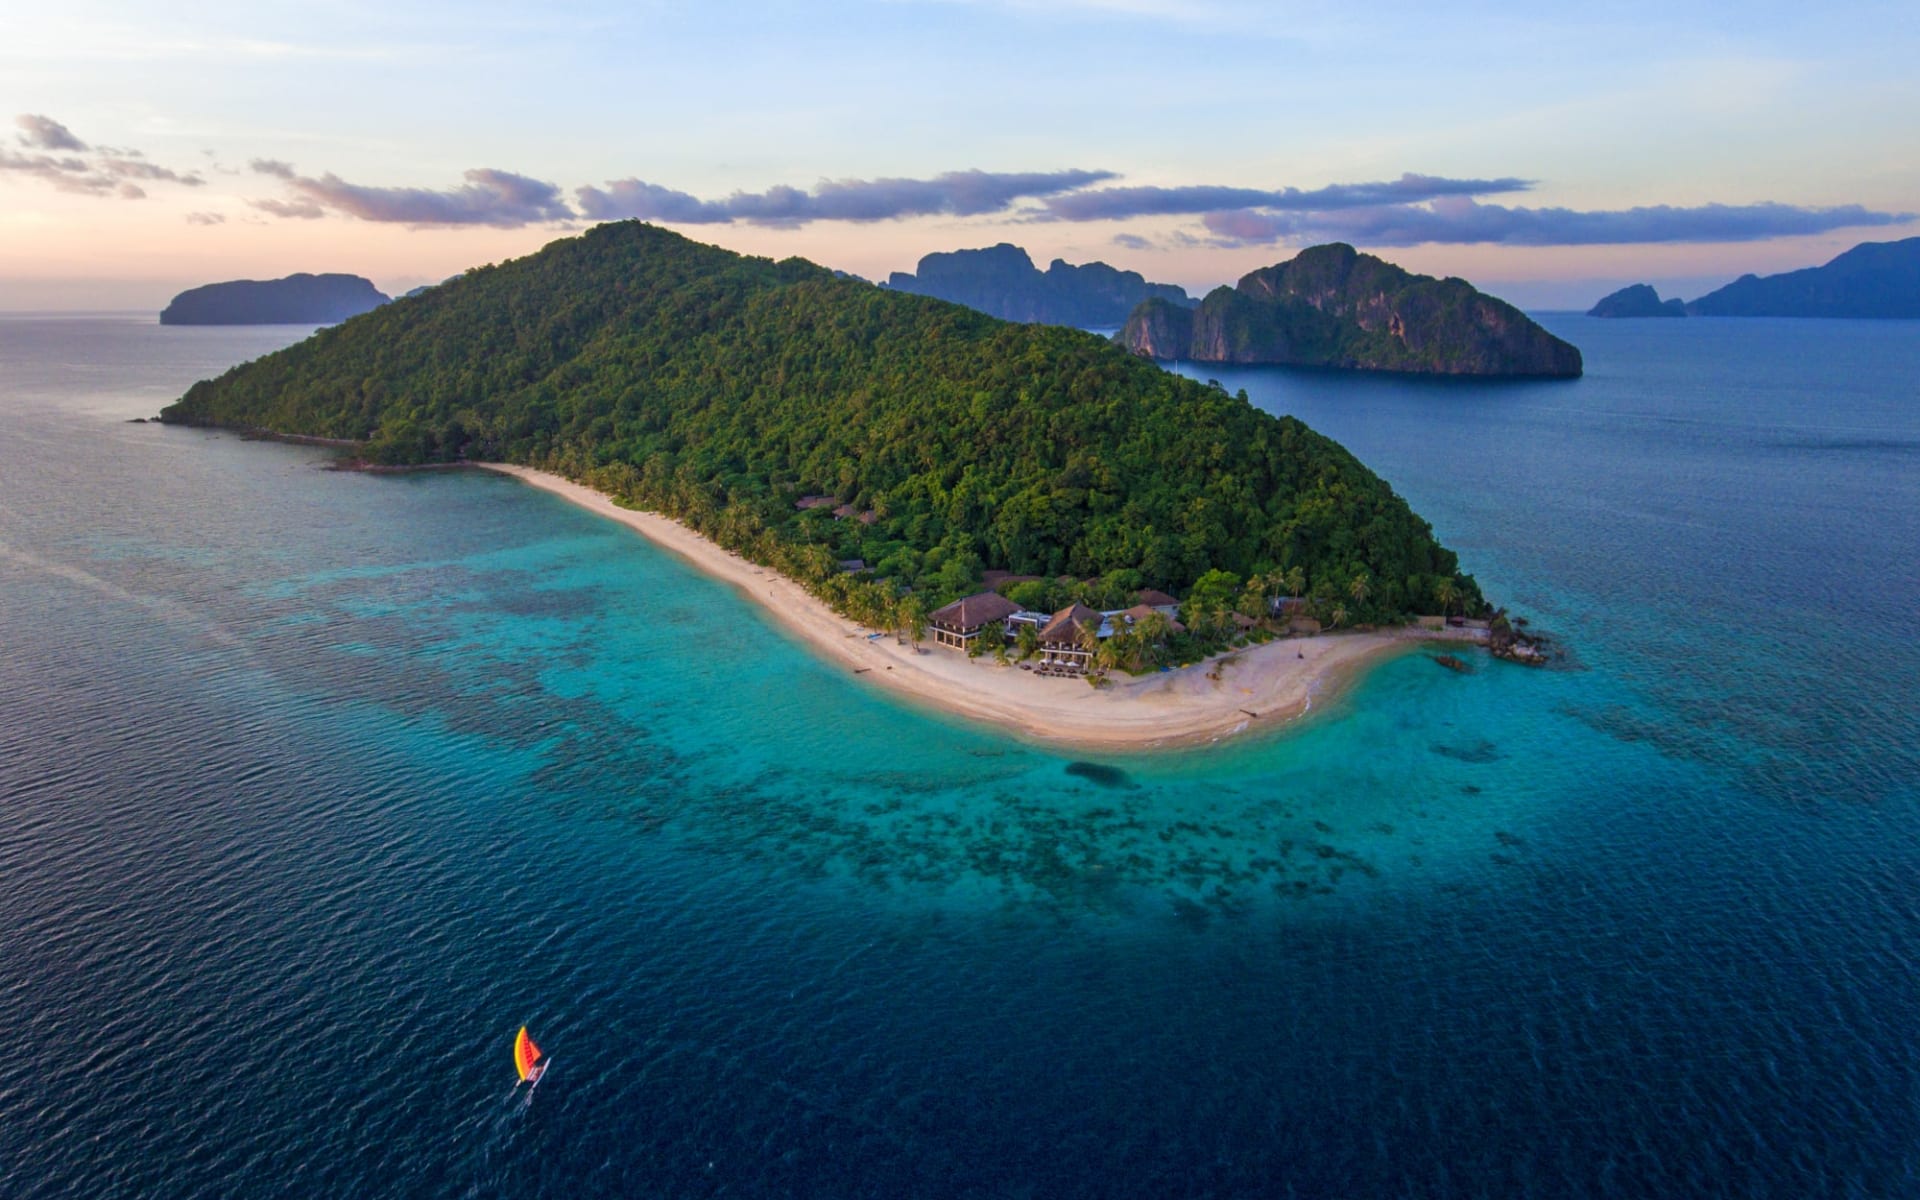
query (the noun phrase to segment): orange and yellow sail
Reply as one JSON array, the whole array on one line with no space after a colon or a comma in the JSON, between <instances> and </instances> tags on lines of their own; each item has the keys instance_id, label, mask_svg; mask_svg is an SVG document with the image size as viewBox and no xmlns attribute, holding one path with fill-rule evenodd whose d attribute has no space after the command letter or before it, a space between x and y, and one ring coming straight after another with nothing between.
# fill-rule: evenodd
<instances>
[{"instance_id":1,"label":"orange and yellow sail","mask_svg":"<svg viewBox=\"0 0 1920 1200\"><path fill-rule=\"evenodd\" d=\"M529 1035L527 1028L523 1026L516 1037L514 1047L514 1060L521 1082L530 1079L544 1056Z\"/></svg>"}]
</instances>

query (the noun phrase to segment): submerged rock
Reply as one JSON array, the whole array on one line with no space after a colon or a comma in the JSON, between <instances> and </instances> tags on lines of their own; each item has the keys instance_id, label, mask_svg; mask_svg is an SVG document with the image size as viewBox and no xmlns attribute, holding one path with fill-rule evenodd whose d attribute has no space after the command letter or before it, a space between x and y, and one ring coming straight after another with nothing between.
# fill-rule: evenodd
<instances>
[{"instance_id":1,"label":"submerged rock","mask_svg":"<svg viewBox=\"0 0 1920 1200\"><path fill-rule=\"evenodd\" d=\"M1069 774L1109 788L1132 788L1136 786L1124 770L1107 765L1083 761L1076 761L1067 765L1065 771Z\"/></svg>"}]
</instances>

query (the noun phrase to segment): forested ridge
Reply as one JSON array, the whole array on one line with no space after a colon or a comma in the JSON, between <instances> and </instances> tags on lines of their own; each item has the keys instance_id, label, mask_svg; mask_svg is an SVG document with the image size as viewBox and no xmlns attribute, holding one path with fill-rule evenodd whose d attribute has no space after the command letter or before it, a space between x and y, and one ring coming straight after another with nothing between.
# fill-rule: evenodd
<instances>
[{"instance_id":1,"label":"forested ridge","mask_svg":"<svg viewBox=\"0 0 1920 1200\"><path fill-rule=\"evenodd\" d=\"M1451 603L1479 608L1479 591L1401 498L1346 451L1292 418L1276 418L1223 391L1172 375L1099 337L1064 328L1010 324L950 303L881 289L804 261L745 258L642 223L613 223L379 308L192 388L162 414L164 421L363 441L367 458L388 463L494 459L546 468L685 521L722 544L801 579L847 610L870 603L853 592L910 590L929 608L974 588L983 567L1047 576L1104 576L1183 592L1209 569L1249 576L1299 569L1311 594L1354 598L1353 620L1386 619ZM795 507L802 496L829 496L867 519ZM858 556L872 568L860 581L840 575L835 563Z\"/></svg>"},{"instance_id":2,"label":"forested ridge","mask_svg":"<svg viewBox=\"0 0 1920 1200\"><path fill-rule=\"evenodd\" d=\"M1151 299L1136 308L1117 337L1133 351L1156 358L1204 362L1280 364L1441 375L1575 377L1583 372L1579 349L1552 334L1512 305L1480 292L1464 280L1418 275L1341 242L1302 249L1293 259L1248 274L1232 287L1215 288L1193 310Z\"/></svg>"}]
</instances>

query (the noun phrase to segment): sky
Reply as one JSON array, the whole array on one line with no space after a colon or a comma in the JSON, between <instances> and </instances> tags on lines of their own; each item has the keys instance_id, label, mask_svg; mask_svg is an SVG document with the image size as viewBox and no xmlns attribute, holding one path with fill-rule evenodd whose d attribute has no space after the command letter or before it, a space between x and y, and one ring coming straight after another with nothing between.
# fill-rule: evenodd
<instances>
[{"instance_id":1,"label":"sky","mask_svg":"<svg viewBox=\"0 0 1920 1200\"><path fill-rule=\"evenodd\" d=\"M1343 240L1420 272L1458 276L1531 309L1580 308L1633 281L1690 299L1741 275L1813 266L1856 244L1920 234L1920 4L1425 4L1142 0L874 0L852 3L331 3L0 0L0 310L158 309L180 289L218 280L337 270L367 276L390 294L527 252L605 219L642 218L747 254L803 257L880 281L928 253L1013 241L1039 262L1102 260L1199 293L1321 242Z\"/></svg>"}]
</instances>

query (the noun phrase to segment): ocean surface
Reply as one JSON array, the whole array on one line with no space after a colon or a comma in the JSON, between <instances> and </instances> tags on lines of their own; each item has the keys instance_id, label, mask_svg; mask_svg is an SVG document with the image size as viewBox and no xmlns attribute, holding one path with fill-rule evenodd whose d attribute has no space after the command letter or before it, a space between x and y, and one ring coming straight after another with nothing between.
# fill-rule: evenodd
<instances>
[{"instance_id":1,"label":"ocean surface","mask_svg":"<svg viewBox=\"0 0 1920 1200\"><path fill-rule=\"evenodd\" d=\"M1556 669L1532 671L1475 657L1466 676L1414 654L1388 663L1290 729L1178 754L1076 759L904 706L806 653L752 605L627 532L508 479L463 471L386 477L324 470L323 451L141 423L193 381L301 337L306 330L160 328L150 315L0 319L0 1015L0 1197L963 1197L1886 1197L1920 1194L1920 334L1915 322L1545 320L1586 352L1584 380L1483 385L1275 370L1194 370L1337 438L1396 485L1490 592L1567 649ZM515 1087L509 1044L524 1022L555 1063L533 1097Z\"/></svg>"}]
</instances>

